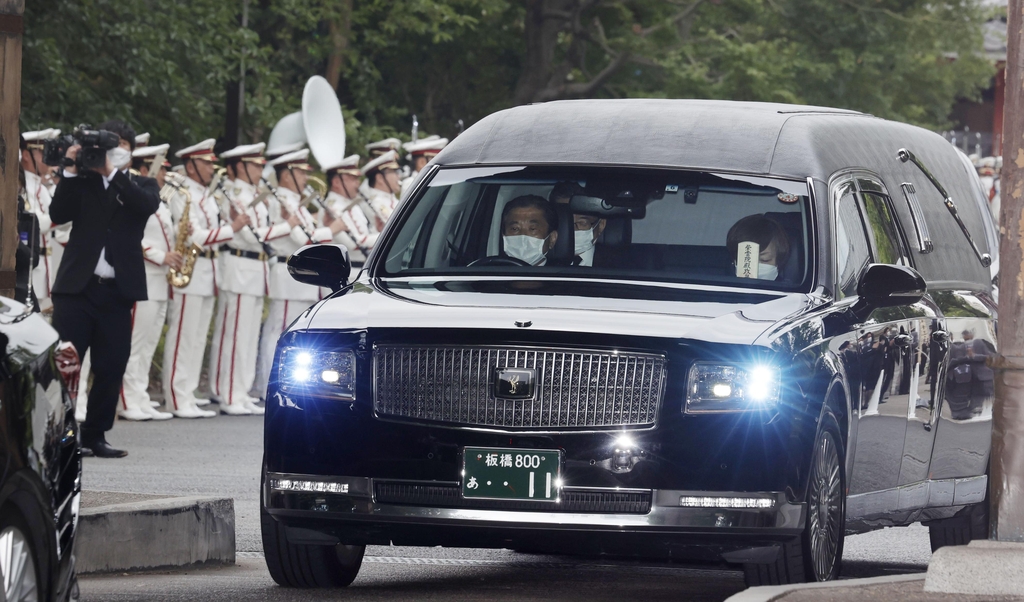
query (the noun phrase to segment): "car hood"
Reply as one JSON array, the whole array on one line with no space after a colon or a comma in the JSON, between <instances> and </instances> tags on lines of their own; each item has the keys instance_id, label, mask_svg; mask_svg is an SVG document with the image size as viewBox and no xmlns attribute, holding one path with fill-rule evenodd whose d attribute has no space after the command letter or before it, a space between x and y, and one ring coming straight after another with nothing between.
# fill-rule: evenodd
<instances>
[{"instance_id":1,"label":"car hood","mask_svg":"<svg viewBox=\"0 0 1024 602\"><path fill-rule=\"evenodd\" d=\"M321 302L292 326L297 329L435 328L440 329L518 329L527 327L534 331L574 332L696 340L732 344L751 344L780 321L805 312L815 304L808 294L596 281L461 279L418 278L386 281L361 279L343 292Z\"/></svg>"}]
</instances>

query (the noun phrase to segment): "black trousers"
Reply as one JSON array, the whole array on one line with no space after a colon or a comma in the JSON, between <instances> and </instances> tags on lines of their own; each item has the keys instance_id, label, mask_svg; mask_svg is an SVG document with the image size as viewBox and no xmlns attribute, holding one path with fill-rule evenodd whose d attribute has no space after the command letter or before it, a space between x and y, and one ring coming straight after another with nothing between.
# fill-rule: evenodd
<instances>
[{"instance_id":1,"label":"black trousers","mask_svg":"<svg viewBox=\"0 0 1024 602\"><path fill-rule=\"evenodd\" d=\"M82 359L91 349L91 369L94 381L88 397L86 421L81 425L83 443L90 443L102 438L104 433L112 428L123 378L131 350L132 321L131 312L134 302L121 295L112 279L101 283L94 277L82 292L75 295L53 294L53 325L63 340L72 342ZM79 386L88 386L84 380Z\"/></svg>"}]
</instances>

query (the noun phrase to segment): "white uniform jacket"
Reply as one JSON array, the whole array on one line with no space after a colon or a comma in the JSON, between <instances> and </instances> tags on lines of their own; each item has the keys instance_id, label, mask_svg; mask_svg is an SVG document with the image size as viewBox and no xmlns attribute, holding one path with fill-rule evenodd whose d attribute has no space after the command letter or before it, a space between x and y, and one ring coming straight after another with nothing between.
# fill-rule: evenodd
<instances>
[{"instance_id":1,"label":"white uniform jacket","mask_svg":"<svg viewBox=\"0 0 1024 602\"><path fill-rule=\"evenodd\" d=\"M166 202L161 201L155 213L149 217L145 227L142 243L145 263L147 282L147 293L149 301L168 301L169 286L167 279L168 266L164 265L165 257L168 251L173 250L176 238L176 233L174 229L169 206Z\"/></svg>"},{"instance_id":2,"label":"white uniform jacket","mask_svg":"<svg viewBox=\"0 0 1024 602\"><path fill-rule=\"evenodd\" d=\"M300 206L301 196L297 193L282 187L276 189L276 194L269 196L267 200L271 219L276 226L283 223L288 224L280 212L283 204L291 214L298 213L301 223L290 230L286 236L268 236L268 241L276 256L271 265L269 295L271 299L294 301L318 301L320 296L318 288L295 281L288 273L285 262L288 257L303 246L330 242L333 237L329 227L317 227L317 222L305 207Z\"/></svg>"},{"instance_id":3,"label":"white uniform jacket","mask_svg":"<svg viewBox=\"0 0 1024 602\"><path fill-rule=\"evenodd\" d=\"M371 220L364 212L358 200L352 200L332 191L327 196L325 203L332 213L340 218L346 226L348 232L339 232L334 241L343 244L348 248L351 262L364 262L369 252L376 243L379 234L371 224Z\"/></svg>"},{"instance_id":4,"label":"white uniform jacket","mask_svg":"<svg viewBox=\"0 0 1024 602\"><path fill-rule=\"evenodd\" d=\"M192 242L202 247L204 252L216 250L223 244L232 239L234 234L231 226L221 219L219 206L212 193L205 187L188 177L183 180L191 196L191 205L189 216L192 227ZM197 259L190 283L179 290L184 294L206 296L215 296L218 284L217 266L212 258L200 256ZM183 194L177 193L171 199L170 205L176 233L180 219L183 213L186 201Z\"/></svg>"},{"instance_id":5,"label":"white uniform jacket","mask_svg":"<svg viewBox=\"0 0 1024 602\"><path fill-rule=\"evenodd\" d=\"M389 219L398 203L398 200L393 193L372 188L368 184L368 179L360 185L359 192L363 194L373 211L382 223L386 223Z\"/></svg>"},{"instance_id":6,"label":"white uniform jacket","mask_svg":"<svg viewBox=\"0 0 1024 602\"><path fill-rule=\"evenodd\" d=\"M228 184L229 198L236 211L240 212L244 210L249 216L251 226L240 229L227 244L228 248L244 252L258 254L263 258L244 257L233 254L230 250L222 250L220 257L221 269L220 287L227 292L262 297L268 293L269 283L269 274L267 244L271 237L280 237L288 235L291 229L287 223L282 223L272 227L268 208L265 202L250 205L257 195L257 188L240 179Z\"/></svg>"}]
</instances>

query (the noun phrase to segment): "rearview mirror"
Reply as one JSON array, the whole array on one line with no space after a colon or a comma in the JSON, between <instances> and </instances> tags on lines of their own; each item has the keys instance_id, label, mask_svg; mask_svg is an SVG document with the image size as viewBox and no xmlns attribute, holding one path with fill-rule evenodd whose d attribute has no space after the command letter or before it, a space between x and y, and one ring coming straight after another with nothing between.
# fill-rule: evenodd
<instances>
[{"instance_id":1,"label":"rearview mirror","mask_svg":"<svg viewBox=\"0 0 1024 602\"><path fill-rule=\"evenodd\" d=\"M343 245L337 244L316 244L303 247L290 256L287 261L288 272L296 281L316 286L326 287L336 292L347 285L351 269L347 248Z\"/></svg>"},{"instance_id":2,"label":"rearview mirror","mask_svg":"<svg viewBox=\"0 0 1024 602\"><path fill-rule=\"evenodd\" d=\"M857 292L860 299L853 309L859 314L865 314L876 308L889 307L917 303L926 293L927 287L923 278L917 271L910 267L887 264L870 264L863 272L858 283Z\"/></svg>"},{"instance_id":3,"label":"rearview mirror","mask_svg":"<svg viewBox=\"0 0 1024 602\"><path fill-rule=\"evenodd\" d=\"M573 214L595 215L604 217L627 216L636 219L644 218L646 211L646 203L642 200L635 200L623 201L617 198L612 202L599 197L580 194L574 194L569 200L569 207Z\"/></svg>"}]
</instances>

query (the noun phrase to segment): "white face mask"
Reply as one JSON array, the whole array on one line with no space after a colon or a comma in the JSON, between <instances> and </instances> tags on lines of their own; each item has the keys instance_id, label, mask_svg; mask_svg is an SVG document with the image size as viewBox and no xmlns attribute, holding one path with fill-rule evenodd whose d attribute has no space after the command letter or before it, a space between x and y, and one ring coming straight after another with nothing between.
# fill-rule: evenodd
<instances>
[{"instance_id":1,"label":"white face mask","mask_svg":"<svg viewBox=\"0 0 1024 602\"><path fill-rule=\"evenodd\" d=\"M503 236L503 241L504 249L507 255L524 261L532 266L538 265L544 260L545 256L543 248L546 240L524 235L517 235L515 236Z\"/></svg>"},{"instance_id":2,"label":"white face mask","mask_svg":"<svg viewBox=\"0 0 1024 602\"><path fill-rule=\"evenodd\" d=\"M758 267L758 279L771 280L776 280L778 276L778 267L773 265L761 263Z\"/></svg>"},{"instance_id":3,"label":"white face mask","mask_svg":"<svg viewBox=\"0 0 1024 602\"><path fill-rule=\"evenodd\" d=\"M578 230L574 231L574 255L579 256L595 247L595 237L594 228L586 230Z\"/></svg>"},{"instance_id":4,"label":"white face mask","mask_svg":"<svg viewBox=\"0 0 1024 602\"><path fill-rule=\"evenodd\" d=\"M127 166L131 161L131 152L119 146L107 151L107 156L114 168L120 170Z\"/></svg>"}]
</instances>

